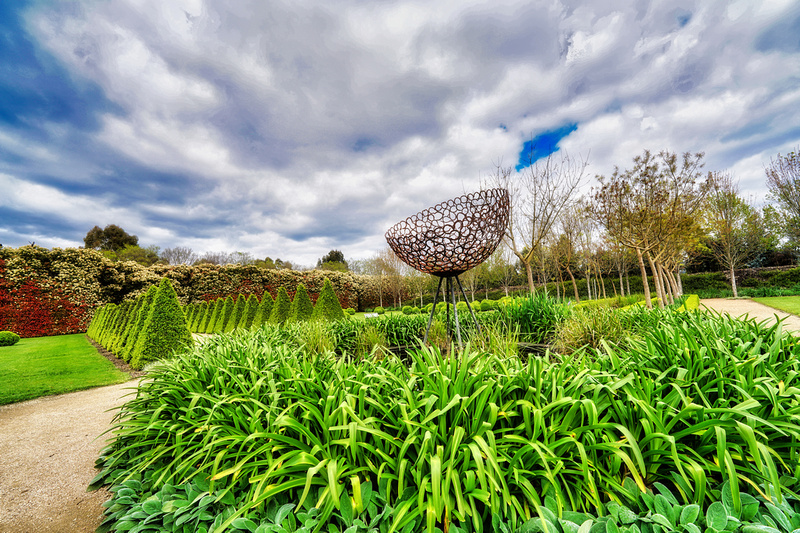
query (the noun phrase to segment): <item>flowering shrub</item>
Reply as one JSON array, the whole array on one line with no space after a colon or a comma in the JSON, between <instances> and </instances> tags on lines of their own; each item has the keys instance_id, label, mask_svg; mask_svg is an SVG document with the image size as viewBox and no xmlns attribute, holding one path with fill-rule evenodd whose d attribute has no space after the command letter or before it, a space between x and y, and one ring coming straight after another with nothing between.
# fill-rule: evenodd
<instances>
[{"instance_id":1,"label":"flowering shrub","mask_svg":"<svg viewBox=\"0 0 800 533\"><path fill-rule=\"evenodd\" d=\"M23 337L30 337L82 332L86 331L96 310L106 303L120 304L124 301L134 301L164 277L169 279L181 305L215 301L220 298L269 294L273 299L283 287L289 295L294 295L299 284L304 285L312 302L316 302L328 278L342 308L364 309L393 299L389 288L374 277L353 274L349 272L270 270L250 265L177 265L156 265L146 267L131 261L113 262L94 249L47 249L32 245L18 248L0 248L0 328L18 332Z\"/></svg>"}]
</instances>

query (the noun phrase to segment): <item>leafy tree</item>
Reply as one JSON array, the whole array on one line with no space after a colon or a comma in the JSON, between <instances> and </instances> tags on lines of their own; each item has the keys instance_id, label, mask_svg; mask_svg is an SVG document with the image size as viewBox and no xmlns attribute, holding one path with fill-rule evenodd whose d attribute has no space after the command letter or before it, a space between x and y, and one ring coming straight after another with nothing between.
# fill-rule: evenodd
<instances>
[{"instance_id":1,"label":"leafy tree","mask_svg":"<svg viewBox=\"0 0 800 533\"><path fill-rule=\"evenodd\" d=\"M138 237L127 233L121 227L111 224L102 229L95 225L87 234L84 239L85 247L94 249L116 251L122 250L126 246L138 246Z\"/></svg>"},{"instance_id":2,"label":"leafy tree","mask_svg":"<svg viewBox=\"0 0 800 533\"><path fill-rule=\"evenodd\" d=\"M136 245L127 245L120 250L116 251L116 259L120 261L133 261L145 266L151 266L161 261L159 254L159 247L153 245L146 248L142 248Z\"/></svg>"},{"instance_id":3,"label":"leafy tree","mask_svg":"<svg viewBox=\"0 0 800 533\"><path fill-rule=\"evenodd\" d=\"M310 320L314 310L313 304L303 283L298 284L298 285L291 305L287 322L300 322Z\"/></svg>"},{"instance_id":4,"label":"leafy tree","mask_svg":"<svg viewBox=\"0 0 800 533\"><path fill-rule=\"evenodd\" d=\"M733 296L738 297L735 269L740 268L757 255L760 248L760 241L763 229L756 210L739 196L738 186L730 174L718 174L709 198L709 224L712 236L711 249L720 264L728 270Z\"/></svg>"},{"instance_id":5,"label":"leafy tree","mask_svg":"<svg viewBox=\"0 0 800 533\"><path fill-rule=\"evenodd\" d=\"M269 292L265 291L262 297L255 315L251 324L251 329L256 329L265 323L269 321L270 316L274 302L274 300Z\"/></svg>"},{"instance_id":6,"label":"leafy tree","mask_svg":"<svg viewBox=\"0 0 800 533\"><path fill-rule=\"evenodd\" d=\"M313 310L312 319L317 320L321 319L331 321L345 318L341 305L330 281L326 278Z\"/></svg>"},{"instance_id":7,"label":"leafy tree","mask_svg":"<svg viewBox=\"0 0 800 533\"><path fill-rule=\"evenodd\" d=\"M276 298L269 317L269 322L275 324L282 324L286 322L289 316L291 301L285 288L281 286L278 290Z\"/></svg>"},{"instance_id":8,"label":"leafy tree","mask_svg":"<svg viewBox=\"0 0 800 533\"><path fill-rule=\"evenodd\" d=\"M784 218L783 223L785 230L785 235L793 244L796 249L800 240L800 146L795 151L789 152L786 156L779 154L776 158L771 160L770 165L765 169L769 191L769 195L775 202Z\"/></svg>"},{"instance_id":9,"label":"leafy tree","mask_svg":"<svg viewBox=\"0 0 800 533\"><path fill-rule=\"evenodd\" d=\"M146 363L166 357L179 350L184 349L192 344L192 337L186 325L185 318L176 294L169 279L164 277L161 281L155 294L150 311L138 340L131 359L131 367L138 369L143 368Z\"/></svg>"},{"instance_id":10,"label":"leafy tree","mask_svg":"<svg viewBox=\"0 0 800 533\"><path fill-rule=\"evenodd\" d=\"M317 268L323 270L341 271L345 272L350 270L342 252L338 250L332 250L317 261Z\"/></svg>"}]
</instances>

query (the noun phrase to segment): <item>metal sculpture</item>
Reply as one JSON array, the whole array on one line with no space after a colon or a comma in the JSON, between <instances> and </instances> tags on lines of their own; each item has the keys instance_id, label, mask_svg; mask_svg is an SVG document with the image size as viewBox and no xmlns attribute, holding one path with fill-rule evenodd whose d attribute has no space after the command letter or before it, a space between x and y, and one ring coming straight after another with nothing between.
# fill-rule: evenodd
<instances>
[{"instance_id":1,"label":"metal sculpture","mask_svg":"<svg viewBox=\"0 0 800 533\"><path fill-rule=\"evenodd\" d=\"M510 214L510 198L507 189L498 188L479 191L457 197L424 210L392 226L385 234L387 242L398 257L417 270L439 277L433 308L427 325L424 339L426 343L442 283L447 282L443 296L445 302L449 294L452 303L459 346L461 346L461 332L455 298L454 279L466 301L466 294L458 276L464 272L479 265L493 253L504 236ZM447 311L447 329L450 336L449 305ZM472 317L480 331L473 309L469 306Z\"/></svg>"}]
</instances>

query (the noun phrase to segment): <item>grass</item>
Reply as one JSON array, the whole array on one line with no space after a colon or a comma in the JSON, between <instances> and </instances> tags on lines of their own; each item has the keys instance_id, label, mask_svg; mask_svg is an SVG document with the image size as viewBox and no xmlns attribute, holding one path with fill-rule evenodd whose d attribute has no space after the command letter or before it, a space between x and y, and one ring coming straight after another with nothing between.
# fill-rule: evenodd
<instances>
[{"instance_id":1,"label":"grass","mask_svg":"<svg viewBox=\"0 0 800 533\"><path fill-rule=\"evenodd\" d=\"M60 336L21 339L16 345L0 348L0 405L26 400L48 395L58 394L124 382L130 379L128 375L116 369L112 363L99 354L82 333Z\"/></svg>"},{"instance_id":2,"label":"grass","mask_svg":"<svg viewBox=\"0 0 800 533\"><path fill-rule=\"evenodd\" d=\"M754 301L785 312L800 316L800 296L780 296L778 297L773 297L753 298Z\"/></svg>"}]
</instances>

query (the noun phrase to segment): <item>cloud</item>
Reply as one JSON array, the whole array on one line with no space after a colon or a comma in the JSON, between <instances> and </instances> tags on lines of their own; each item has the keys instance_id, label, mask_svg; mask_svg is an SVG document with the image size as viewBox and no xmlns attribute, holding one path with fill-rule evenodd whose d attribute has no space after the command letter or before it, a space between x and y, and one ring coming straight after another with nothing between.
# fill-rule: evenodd
<instances>
[{"instance_id":1,"label":"cloud","mask_svg":"<svg viewBox=\"0 0 800 533\"><path fill-rule=\"evenodd\" d=\"M763 164L780 151L800 144L800 43L797 38L800 10L795 2L721 1L636 2L514 1L483 3L402 1L387 3L264 3L253 0L226 5L198 0L121 0L110 2L0 4L0 27L9 46L0 47L0 174L19 191L1 201L0 236L8 246L30 241L79 244L91 226L118 223L146 245L190 246L196 250L241 250L311 265L331 249L341 249L348 258L369 255L384 245L383 232L394 222L450 197L477 189L496 164L515 165L527 141L550 133L560 149L589 157L591 174L608 174L644 150L706 151L707 169L735 169L745 190L763 190Z\"/></svg>"}]
</instances>

